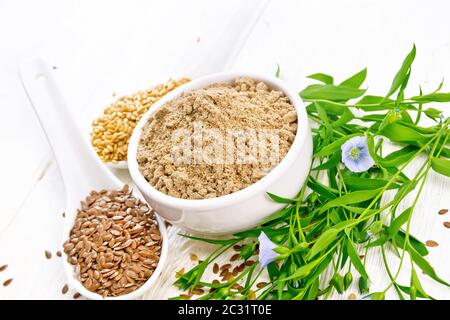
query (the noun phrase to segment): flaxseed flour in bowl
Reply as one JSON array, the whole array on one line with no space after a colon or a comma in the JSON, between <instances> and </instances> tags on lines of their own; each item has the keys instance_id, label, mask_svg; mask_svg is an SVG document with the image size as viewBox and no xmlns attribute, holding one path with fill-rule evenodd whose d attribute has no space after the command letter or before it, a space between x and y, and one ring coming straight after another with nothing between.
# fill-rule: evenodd
<instances>
[{"instance_id":1,"label":"flaxseed flour in bowl","mask_svg":"<svg viewBox=\"0 0 450 320\"><path fill-rule=\"evenodd\" d=\"M287 198L295 198L309 173L312 156L312 140L306 112L298 93L277 77L237 72L227 72L196 79L174 90L160 100L142 117L132 134L128 150L128 165L133 181L149 203L164 219L189 231L212 234L223 234L251 228L284 206L270 199L268 192Z\"/></svg>"},{"instance_id":2,"label":"flaxseed flour in bowl","mask_svg":"<svg viewBox=\"0 0 450 320\"><path fill-rule=\"evenodd\" d=\"M207 87L187 92L163 105L146 123L139 142L137 157L140 172L153 187L166 194L177 198L190 199L198 199L213 198L230 194L245 188L261 179L284 158L294 140L297 129L297 114L294 107L283 92L269 88L266 83L242 76L230 82L213 84Z\"/></svg>"}]
</instances>

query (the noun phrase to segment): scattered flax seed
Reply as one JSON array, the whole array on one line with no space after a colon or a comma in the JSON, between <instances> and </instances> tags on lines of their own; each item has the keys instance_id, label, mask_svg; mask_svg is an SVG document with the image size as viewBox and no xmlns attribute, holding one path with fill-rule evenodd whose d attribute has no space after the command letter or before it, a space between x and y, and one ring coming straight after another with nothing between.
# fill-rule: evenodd
<instances>
[{"instance_id":1,"label":"scattered flax seed","mask_svg":"<svg viewBox=\"0 0 450 320\"><path fill-rule=\"evenodd\" d=\"M447 209L442 209L441 210L440 209L438 213L439 215L443 215L447 213L448 213L449 210Z\"/></svg>"},{"instance_id":2,"label":"scattered flax seed","mask_svg":"<svg viewBox=\"0 0 450 320\"><path fill-rule=\"evenodd\" d=\"M219 265L216 263L214 263L213 268L213 273L217 274L219 271Z\"/></svg>"},{"instance_id":3,"label":"scattered flax seed","mask_svg":"<svg viewBox=\"0 0 450 320\"><path fill-rule=\"evenodd\" d=\"M65 218L65 212L63 212L62 215L63 218Z\"/></svg>"},{"instance_id":4,"label":"scattered flax seed","mask_svg":"<svg viewBox=\"0 0 450 320\"><path fill-rule=\"evenodd\" d=\"M231 265L232 264L227 263L229 264L222 265L220 268L221 272L223 270L230 269Z\"/></svg>"},{"instance_id":5,"label":"scattered flax seed","mask_svg":"<svg viewBox=\"0 0 450 320\"><path fill-rule=\"evenodd\" d=\"M228 281L232 281L234 278L234 276L230 273L229 273L224 276L224 280Z\"/></svg>"},{"instance_id":6,"label":"scattered flax seed","mask_svg":"<svg viewBox=\"0 0 450 320\"><path fill-rule=\"evenodd\" d=\"M356 300L357 297L355 293L351 293L348 297L349 300Z\"/></svg>"},{"instance_id":7,"label":"scattered flax seed","mask_svg":"<svg viewBox=\"0 0 450 320\"><path fill-rule=\"evenodd\" d=\"M229 273L228 269L223 269L220 273L219 275L222 277L224 277Z\"/></svg>"},{"instance_id":8,"label":"scattered flax seed","mask_svg":"<svg viewBox=\"0 0 450 320\"><path fill-rule=\"evenodd\" d=\"M45 252L45 256L47 259L51 259L52 255L51 252L46 250Z\"/></svg>"},{"instance_id":9,"label":"scattered flax seed","mask_svg":"<svg viewBox=\"0 0 450 320\"><path fill-rule=\"evenodd\" d=\"M191 289L191 293L195 295L200 295L204 294L204 290L202 289L197 288L192 290Z\"/></svg>"},{"instance_id":10,"label":"scattered flax seed","mask_svg":"<svg viewBox=\"0 0 450 320\"><path fill-rule=\"evenodd\" d=\"M268 284L265 282L260 282L258 283L257 283L256 287L259 289L264 287Z\"/></svg>"},{"instance_id":11,"label":"scattered flax seed","mask_svg":"<svg viewBox=\"0 0 450 320\"><path fill-rule=\"evenodd\" d=\"M185 270L186 269L182 268L180 270L176 272L175 277L177 278L181 278L184 274Z\"/></svg>"},{"instance_id":12,"label":"scattered flax seed","mask_svg":"<svg viewBox=\"0 0 450 320\"><path fill-rule=\"evenodd\" d=\"M10 285L12 283L13 279L11 278L3 282L3 286L6 287Z\"/></svg>"},{"instance_id":13,"label":"scattered flax seed","mask_svg":"<svg viewBox=\"0 0 450 320\"><path fill-rule=\"evenodd\" d=\"M450 221L447 221L442 224L447 228L450 228Z\"/></svg>"},{"instance_id":14,"label":"scattered flax seed","mask_svg":"<svg viewBox=\"0 0 450 320\"><path fill-rule=\"evenodd\" d=\"M234 284L231 288L236 290L240 290L241 286L240 285L236 283L237 284Z\"/></svg>"},{"instance_id":15,"label":"scattered flax seed","mask_svg":"<svg viewBox=\"0 0 450 320\"><path fill-rule=\"evenodd\" d=\"M197 255L193 253L191 253L190 256L191 261L198 261L199 259Z\"/></svg>"},{"instance_id":16,"label":"scattered flax seed","mask_svg":"<svg viewBox=\"0 0 450 320\"><path fill-rule=\"evenodd\" d=\"M365 257L365 255L360 255L359 257L360 259L364 259Z\"/></svg>"},{"instance_id":17,"label":"scattered flax seed","mask_svg":"<svg viewBox=\"0 0 450 320\"><path fill-rule=\"evenodd\" d=\"M73 299L77 299L82 296L81 295L81 294L77 292L75 294L74 292Z\"/></svg>"},{"instance_id":18,"label":"scattered flax seed","mask_svg":"<svg viewBox=\"0 0 450 320\"><path fill-rule=\"evenodd\" d=\"M426 242L426 246L431 247L437 247L439 245L436 241L432 240L427 240Z\"/></svg>"},{"instance_id":19,"label":"scattered flax seed","mask_svg":"<svg viewBox=\"0 0 450 320\"><path fill-rule=\"evenodd\" d=\"M243 246L238 245L234 245L233 248L235 251L240 251L242 247Z\"/></svg>"},{"instance_id":20,"label":"scattered flax seed","mask_svg":"<svg viewBox=\"0 0 450 320\"><path fill-rule=\"evenodd\" d=\"M216 279L215 279L211 282L214 284L220 284L220 281Z\"/></svg>"},{"instance_id":21,"label":"scattered flax seed","mask_svg":"<svg viewBox=\"0 0 450 320\"><path fill-rule=\"evenodd\" d=\"M180 294L180 298L184 299L185 300L190 300L191 296L187 294Z\"/></svg>"},{"instance_id":22,"label":"scattered flax seed","mask_svg":"<svg viewBox=\"0 0 450 320\"><path fill-rule=\"evenodd\" d=\"M240 258L240 254L235 254L230 258L230 262L231 260L232 262L238 260Z\"/></svg>"},{"instance_id":23,"label":"scattered flax seed","mask_svg":"<svg viewBox=\"0 0 450 320\"><path fill-rule=\"evenodd\" d=\"M63 295L67 293L69 289L68 285L66 284L65 284L62 289L61 291Z\"/></svg>"},{"instance_id":24,"label":"scattered flax seed","mask_svg":"<svg viewBox=\"0 0 450 320\"><path fill-rule=\"evenodd\" d=\"M62 255L61 251L57 251L56 254L57 257L61 257Z\"/></svg>"},{"instance_id":25,"label":"scattered flax seed","mask_svg":"<svg viewBox=\"0 0 450 320\"><path fill-rule=\"evenodd\" d=\"M239 266L237 266L233 268L232 273L233 276L237 276L239 272Z\"/></svg>"},{"instance_id":26,"label":"scattered flax seed","mask_svg":"<svg viewBox=\"0 0 450 320\"><path fill-rule=\"evenodd\" d=\"M0 272L2 272L6 270L8 266L7 264L4 265L0 267Z\"/></svg>"},{"instance_id":27,"label":"scattered flax seed","mask_svg":"<svg viewBox=\"0 0 450 320\"><path fill-rule=\"evenodd\" d=\"M252 260L248 260L245 262L245 266L251 266L256 262Z\"/></svg>"},{"instance_id":28,"label":"scattered flax seed","mask_svg":"<svg viewBox=\"0 0 450 320\"><path fill-rule=\"evenodd\" d=\"M249 300L256 300L256 295L254 291L250 290L249 291Z\"/></svg>"},{"instance_id":29,"label":"scattered flax seed","mask_svg":"<svg viewBox=\"0 0 450 320\"><path fill-rule=\"evenodd\" d=\"M114 102L105 108L102 115L92 122L91 142L95 150L102 161L116 163L120 161L126 160L129 140L133 130L138 122L146 111L157 101L169 92L190 80L186 78L178 80L170 80L166 83L158 85L147 90L137 92L133 94L120 97Z\"/></svg>"}]
</instances>

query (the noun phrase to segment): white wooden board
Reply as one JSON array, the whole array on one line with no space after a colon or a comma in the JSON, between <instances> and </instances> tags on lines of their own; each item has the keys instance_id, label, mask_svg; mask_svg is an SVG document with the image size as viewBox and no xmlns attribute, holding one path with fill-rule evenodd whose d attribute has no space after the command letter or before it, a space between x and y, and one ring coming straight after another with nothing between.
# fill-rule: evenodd
<instances>
[{"instance_id":1,"label":"white wooden board","mask_svg":"<svg viewBox=\"0 0 450 320\"><path fill-rule=\"evenodd\" d=\"M63 185L46 140L21 87L16 68L20 60L39 54L57 68L54 72L71 107L78 111L80 123L87 128L90 120L109 100L112 93L129 93L181 74L190 69L190 61L196 61L195 56L221 37L243 5L242 1L209 1L205 0L179 1L30 1L2 0L0 4L0 109L2 113L0 129L0 176L2 180L0 187L0 265L9 264L8 269L0 274L0 283L9 278L15 278L8 288L0 287L0 299L69 299L73 294L60 294L66 279L59 258L45 259L44 250L56 252L61 244L62 212L66 204ZM443 77L450 78L450 21L447 16L450 6L449 1L359 1L355 0L325 1L272 0L252 28L250 36L231 63L233 69L272 74L279 62L283 78L298 90L305 85L305 75L321 71L342 79L367 66L369 70L367 81L371 93L384 93L401 61L415 41L418 51L410 87L417 88L420 82L425 90L433 89ZM448 247L450 243L450 231L441 225L449 216L437 216L438 209L450 206L450 181L433 173L429 179L416 210L412 230L421 240L434 239L442 245L430 250L429 259L444 279L450 279ZM177 291L172 287L175 271L193 266L188 254L195 253L202 258L211 250L210 246L187 240L177 235L178 228L170 228L171 245L168 264L155 287L146 294L146 299L163 299L176 295ZM382 289L388 282L379 253L375 251L368 257L368 269L374 283L373 290ZM436 298L450 298L450 290L423 277L424 287ZM350 292L358 292L352 287L345 296L334 295L330 298L345 299ZM403 283L408 283L406 271L401 277ZM127 174L121 173L121 179L129 180ZM395 264L396 259L390 256L390 261Z\"/></svg>"}]
</instances>

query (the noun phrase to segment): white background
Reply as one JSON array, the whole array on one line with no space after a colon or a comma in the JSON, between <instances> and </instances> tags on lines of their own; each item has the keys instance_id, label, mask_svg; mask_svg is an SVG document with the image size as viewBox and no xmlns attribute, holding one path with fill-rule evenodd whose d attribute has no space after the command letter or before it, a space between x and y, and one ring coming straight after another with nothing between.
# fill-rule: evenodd
<instances>
[{"instance_id":1,"label":"white background","mask_svg":"<svg viewBox=\"0 0 450 320\"><path fill-rule=\"evenodd\" d=\"M111 99L112 92L129 93L194 70L201 70L201 63L221 54L227 59L202 71L220 71L227 65L234 69L274 74L277 62L281 66L282 78L298 89L304 88L306 75L317 72L327 72L342 80L366 66L369 71L367 84L371 93L384 95L403 58L415 42L418 51L410 84L410 94L417 94L419 82L425 91L434 89L443 77L450 78L450 3L446 1L331 1L301 1L273 0L258 14L263 1L213 1L209 0L171 1L15 1L0 0L0 232L0 265L9 264L8 269L0 274L0 283L9 278L15 279L7 289L0 285L0 299L27 298L59 299L71 298L73 294L60 295L66 279L59 258L45 259L44 250L56 251L60 248L65 200L63 185L49 147L19 81L17 67L22 60L34 56L41 56L56 68L54 73L67 100L78 116L77 120L88 132L89 122ZM432 174L415 213L412 229L422 240L433 239L440 243L439 247L430 249L429 259L443 278L450 280L449 256L450 231L441 226L446 217L437 216L438 209L449 206L450 183L448 179ZM174 271L190 266L189 253L205 254L209 248L183 239L175 234L179 231L172 228L169 262L157 286L145 298L165 298L174 295L173 282ZM373 290L384 289L387 279L378 254L375 250L368 258L368 268L373 280ZM450 290L423 278L425 288L437 298L450 298ZM247 10L256 21L247 40L241 43L237 40L249 18L238 14ZM346 299L350 292L358 292L352 287L345 295L332 297ZM408 284L409 280L406 273L401 275L401 283ZM391 256L390 261L395 267L397 259ZM221 49L225 43L230 53ZM450 84L443 87L450 92Z\"/></svg>"}]
</instances>

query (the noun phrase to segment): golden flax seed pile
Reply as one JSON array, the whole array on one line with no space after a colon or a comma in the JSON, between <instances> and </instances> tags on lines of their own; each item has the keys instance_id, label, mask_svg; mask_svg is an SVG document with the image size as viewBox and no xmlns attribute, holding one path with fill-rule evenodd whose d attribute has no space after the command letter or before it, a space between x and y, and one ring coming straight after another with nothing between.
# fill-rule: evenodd
<instances>
[{"instance_id":1,"label":"golden flax seed pile","mask_svg":"<svg viewBox=\"0 0 450 320\"><path fill-rule=\"evenodd\" d=\"M105 109L100 117L92 122L91 142L97 154L103 162L108 162L115 163L126 160L127 154L128 143L134 128L145 112L157 101L169 92L190 80L186 78L182 78L178 80L170 80L166 83L158 85L147 90L137 92L137 93L121 97L114 102Z\"/></svg>"}]
</instances>

